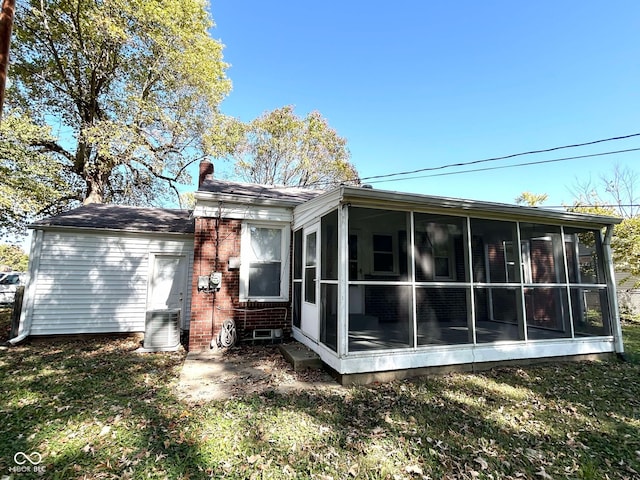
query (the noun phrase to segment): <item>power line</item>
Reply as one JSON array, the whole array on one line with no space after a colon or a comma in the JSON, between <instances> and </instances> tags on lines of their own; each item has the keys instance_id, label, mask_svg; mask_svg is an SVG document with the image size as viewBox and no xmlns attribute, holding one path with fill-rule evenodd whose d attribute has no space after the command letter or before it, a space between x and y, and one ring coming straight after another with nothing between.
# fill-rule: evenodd
<instances>
[{"instance_id":1,"label":"power line","mask_svg":"<svg viewBox=\"0 0 640 480\"><path fill-rule=\"evenodd\" d=\"M492 167L488 167L433 174L382 180L377 180L367 183L382 183L395 182L423 178L427 178L477 172L520 167L540 164L553 163L571 160L610 155L632 152L636 151L640 151L640 148L628 149L576 156L545 160L528 162ZM321 187L333 184L333 182L316 182L304 187L283 186L279 188L298 188ZM342 182L344 184L353 183L355 180ZM374 177L365 177L369 179Z\"/></svg>"},{"instance_id":2,"label":"power line","mask_svg":"<svg viewBox=\"0 0 640 480\"><path fill-rule=\"evenodd\" d=\"M383 183L410 180L421 178L425 178L454 175L468 173L504 169L541 164L552 163L571 160L594 157L618 154L636 151L640 151L640 148L632 148L634 149L629 149L585 155L538 161L529 162L492 167L488 167L450 172L409 177L382 180L378 180L368 183ZM375 177L376 178L385 177L383 176Z\"/></svg>"},{"instance_id":3,"label":"power line","mask_svg":"<svg viewBox=\"0 0 640 480\"><path fill-rule=\"evenodd\" d=\"M607 142L621 140L630 138L640 136L640 132L627 135L608 138L583 143L560 146L550 148L535 150L479 160L449 164L433 167L429 167L408 171L365 177L360 180L369 180L392 177L403 175L408 175L428 171L432 171L455 167L484 163L513 158L520 156L549 152L563 149L574 148ZM413 177L417 179L422 177Z\"/></svg>"}]
</instances>

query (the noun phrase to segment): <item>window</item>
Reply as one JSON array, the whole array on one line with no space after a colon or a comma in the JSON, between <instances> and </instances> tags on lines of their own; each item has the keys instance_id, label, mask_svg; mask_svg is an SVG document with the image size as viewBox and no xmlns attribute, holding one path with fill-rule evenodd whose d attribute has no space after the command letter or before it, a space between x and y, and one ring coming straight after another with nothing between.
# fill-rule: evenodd
<instances>
[{"instance_id":1,"label":"window","mask_svg":"<svg viewBox=\"0 0 640 480\"><path fill-rule=\"evenodd\" d=\"M288 300L288 281L287 260L289 253L289 240L290 234L288 225L272 224L244 223L242 229L240 283L240 297L242 301L254 300L258 301L269 300Z\"/></svg>"},{"instance_id":2,"label":"window","mask_svg":"<svg viewBox=\"0 0 640 480\"><path fill-rule=\"evenodd\" d=\"M420 282L445 281L465 281L465 262L463 233L465 226L463 218L443 216L433 214L415 213L414 218L414 226L415 244L414 253L416 280Z\"/></svg>"},{"instance_id":3,"label":"window","mask_svg":"<svg viewBox=\"0 0 640 480\"><path fill-rule=\"evenodd\" d=\"M306 303L316 304L316 283L317 253L317 236L316 231L306 235L305 266L305 277L304 281L305 285L305 292L304 299Z\"/></svg>"},{"instance_id":4,"label":"window","mask_svg":"<svg viewBox=\"0 0 640 480\"><path fill-rule=\"evenodd\" d=\"M293 280L293 304L292 308L293 322L293 326L300 328L301 324L301 310L302 288L302 271L303 273L302 261L303 235L302 228L294 232L294 257Z\"/></svg>"},{"instance_id":5,"label":"window","mask_svg":"<svg viewBox=\"0 0 640 480\"><path fill-rule=\"evenodd\" d=\"M393 236L386 234L373 234L373 268L374 272L385 273L389 273L394 271L393 240Z\"/></svg>"}]
</instances>

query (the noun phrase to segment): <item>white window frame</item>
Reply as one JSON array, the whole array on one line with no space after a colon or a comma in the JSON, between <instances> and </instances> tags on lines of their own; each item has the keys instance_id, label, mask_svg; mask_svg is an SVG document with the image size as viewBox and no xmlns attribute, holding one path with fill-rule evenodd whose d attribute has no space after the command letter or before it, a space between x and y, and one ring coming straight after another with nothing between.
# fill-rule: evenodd
<instances>
[{"instance_id":1,"label":"white window frame","mask_svg":"<svg viewBox=\"0 0 640 480\"><path fill-rule=\"evenodd\" d=\"M426 233L431 250L433 274L433 281L456 281L455 258L455 252L454 239L449 229L449 224L435 223L429 223ZM437 268L436 261L438 258L447 259L449 275L437 275ZM446 233L446 240L442 242L432 240L430 235L433 235L436 231L440 231ZM446 249L446 255L438 255L440 248Z\"/></svg>"},{"instance_id":2,"label":"white window frame","mask_svg":"<svg viewBox=\"0 0 640 480\"><path fill-rule=\"evenodd\" d=\"M291 232L289 223L250 221L242 222L241 233L241 258L239 288L239 300L242 302L254 301L255 302L284 302L289 301L289 280L290 250ZM251 247L251 227L277 229L281 230L281 256L280 260L281 264L280 277L280 295L276 296L249 296L249 278L251 258L249 254Z\"/></svg>"},{"instance_id":3,"label":"white window frame","mask_svg":"<svg viewBox=\"0 0 640 480\"><path fill-rule=\"evenodd\" d=\"M372 232L371 237L371 273L374 275L398 275L398 260L396 252L396 247L397 243L396 236L393 232ZM375 256L377 252L386 255L391 255L392 261L392 271L385 270L379 271L375 269ZM378 236L391 237L391 251L374 250L374 237Z\"/></svg>"}]
</instances>

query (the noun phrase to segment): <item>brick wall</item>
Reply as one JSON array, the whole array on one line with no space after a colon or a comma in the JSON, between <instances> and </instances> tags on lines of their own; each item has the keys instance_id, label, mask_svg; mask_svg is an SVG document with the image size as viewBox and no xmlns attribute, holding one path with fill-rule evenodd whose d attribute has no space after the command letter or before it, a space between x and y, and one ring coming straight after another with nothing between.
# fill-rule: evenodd
<instances>
[{"instance_id":1,"label":"brick wall","mask_svg":"<svg viewBox=\"0 0 640 480\"><path fill-rule=\"evenodd\" d=\"M290 334L291 314L289 302L239 302L240 269L229 269L229 257L240 257L241 233L242 220L222 219L216 227L217 218L196 218L194 242L194 263L192 285L192 299L189 338L189 349L194 351L208 349L212 339L216 338L225 319L232 318L235 322L239 338L251 337L253 329L272 328L283 328L286 336ZM214 293L199 292L197 288L198 275L208 275L214 271L222 272L222 282L220 290Z\"/></svg>"}]
</instances>

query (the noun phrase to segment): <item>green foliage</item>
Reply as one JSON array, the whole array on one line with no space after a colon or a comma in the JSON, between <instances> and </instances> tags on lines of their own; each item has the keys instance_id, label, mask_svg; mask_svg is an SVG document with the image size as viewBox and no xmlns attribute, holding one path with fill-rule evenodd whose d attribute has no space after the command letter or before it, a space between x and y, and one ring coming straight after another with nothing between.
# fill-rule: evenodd
<instances>
[{"instance_id":1,"label":"green foliage","mask_svg":"<svg viewBox=\"0 0 640 480\"><path fill-rule=\"evenodd\" d=\"M537 206L545 202L548 198L548 194L535 194L527 191L520 193L522 194L515 199L516 204L523 205L533 206Z\"/></svg>"},{"instance_id":2,"label":"green foliage","mask_svg":"<svg viewBox=\"0 0 640 480\"><path fill-rule=\"evenodd\" d=\"M59 170L70 182L75 200L90 202L113 202L156 206L177 195L176 183L190 182L185 167L213 153L211 140L204 142L209 128L219 120L217 108L231 86L225 75L226 64L222 60L222 45L208 34L213 24L207 12L207 4L201 0L166 2L158 0L114 0L107 2L95 0L31 0L17 5L10 71L12 86L7 95L8 111L24 113L36 125L51 125L55 127L47 140L26 142L22 148L28 153L35 146L55 171Z\"/></svg>"},{"instance_id":3,"label":"green foliage","mask_svg":"<svg viewBox=\"0 0 640 480\"><path fill-rule=\"evenodd\" d=\"M359 183L357 172L349 160L350 156L346 143L318 112L311 112L304 118L297 117L290 105L266 113L244 126L236 124L228 129L234 132L237 139L233 155L236 162L236 174L245 181L270 185L282 185L326 188L344 182Z\"/></svg>"},{"instance_id":4,"label":"green foliage","mask_svg":"<svg viewBox=\"0 0 640 480\"><path fill-rule=\"evenodd\" d=\"M565 209L570 212L588 214L593 215L597 215L617 217L619 216L616 211L614 207L598 203L590 204L584 203L580 200L576 200L570 207L565 205Z\"/></svg>"},{"instance_id":5,"label":"green foliage","mask_svg":"<svg viewBox=\"0 0 640 480\"><path fill-rule=\"evenodd\" d=\"M567 207L567 210L575 212L622 217L621 223L615 226L611 244L616 270L628 273L635 277L640 279L640 212L638 208L638 201L634 193L637 189L639 179L637 174L629 168L622 168L615 166L610 176L602 176L600 185L595 186L588 182L577 186L576 199L571 207ZM640 281L636 286L640 287Z\"/></svg>"},{"instance_id":6,"label":"green foliage","mask_svg":"<svg viewBox=\"0 0 640 480\"><path fill-rule=\"evenodd\" d=\"M634 217L625 219L618 225L614 228L614 238L612 241L612 248L616 262L616 267L622 271L630 273L634 277L640 278L640 215Z\"/></svg>"},{"instance_id":7,"label":"green foliage","mask_svg":"<svg viewBox=\"0 0 640 480\"><path fill-rule=\"evenodd\" d=\"M74 178L41 146L54 141L49 128L36 126L23 116L12 115L5 117L0 125L0 236L11 234L24 234L26 224L37 215L57 213L60 208L68 208L73 202ZM69 167L68 161L64 166Z\"/></svg>"},{"instance_id":8,"label":"green foliage","mask_svg":"<svg viewBox=\"0 0 640 480\"><path fill-rule=\"evenodd\" d=\"M20 247L6 244L0 244L0 266L7 266L12 271L26 272L28 265L28 256Z\"/></svg>"}]
</instances>

